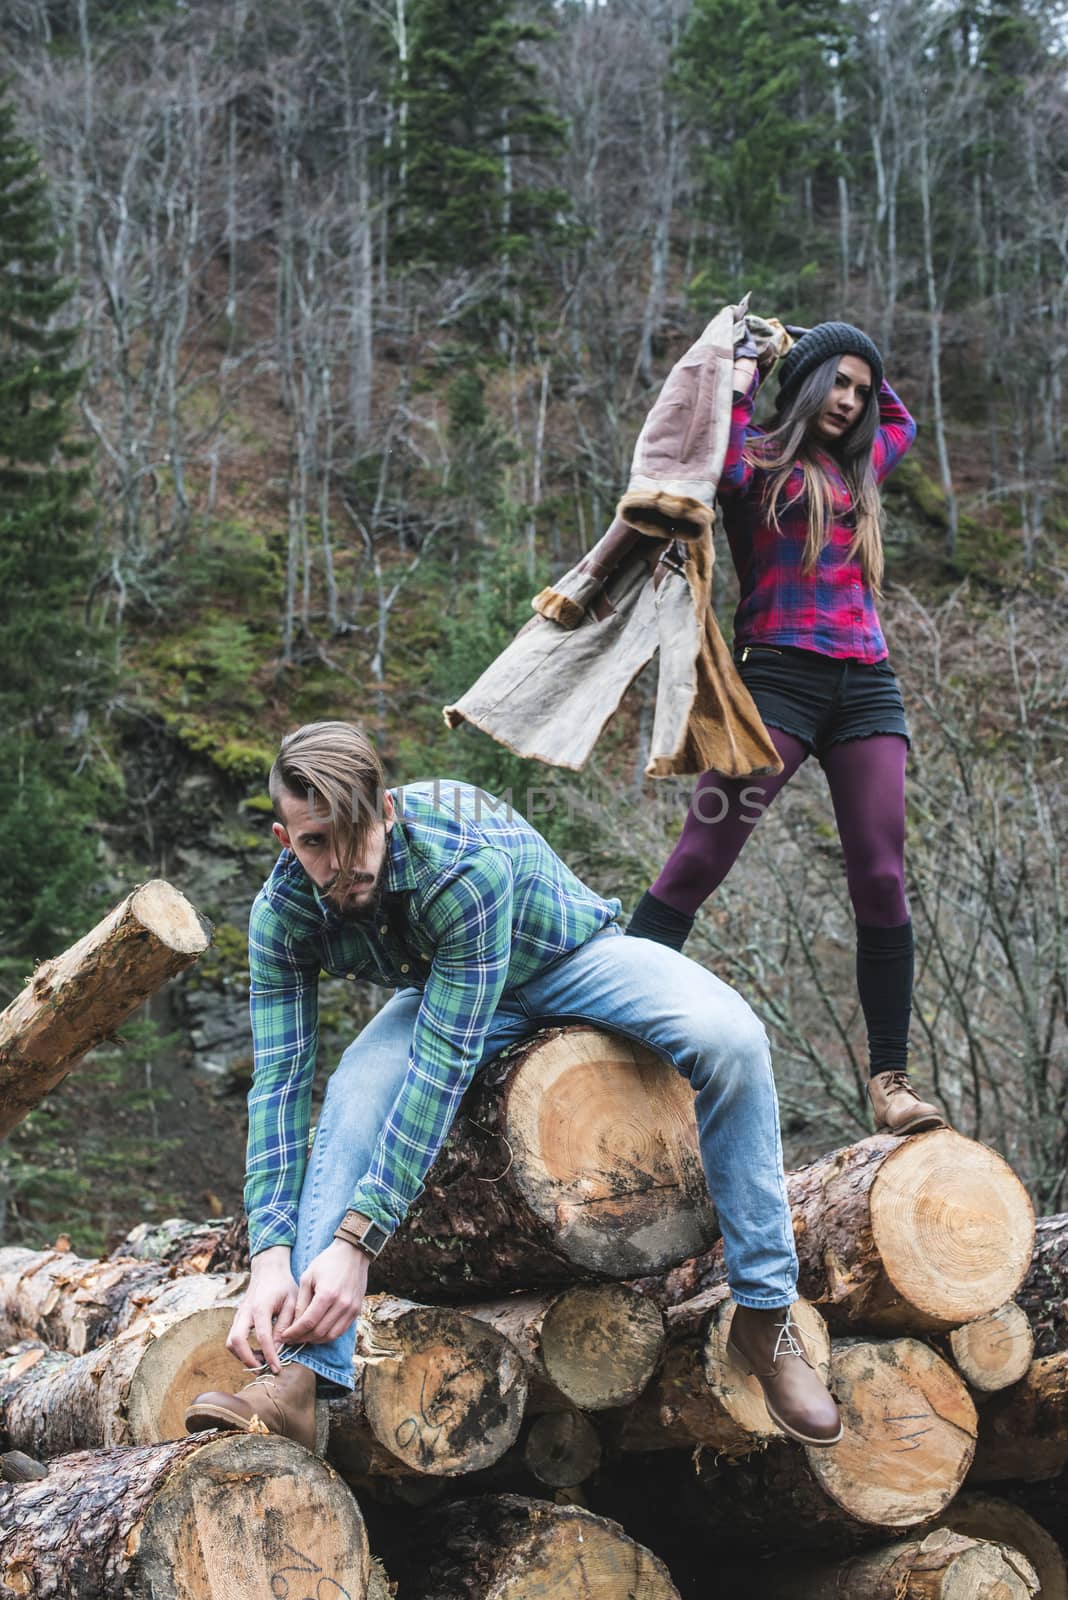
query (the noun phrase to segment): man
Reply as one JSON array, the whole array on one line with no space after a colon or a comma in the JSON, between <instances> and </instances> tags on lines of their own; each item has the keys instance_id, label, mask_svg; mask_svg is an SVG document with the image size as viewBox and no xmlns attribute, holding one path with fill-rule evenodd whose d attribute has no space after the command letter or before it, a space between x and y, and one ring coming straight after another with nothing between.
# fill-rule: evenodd
<instances>
[{"instance_id":1,"label":"man","mask_svg":"<svg viewBox=\"0 0 1068 1600\"><path fill-rule=\"evenodd\" d=\"M323 721L286 736L269 777L281 857L252 907L249 938L255 1077L250 1094L246 1190L253 1272L226 1343L247 1367L262 1353L265 1371L237 1394L202 1394L186 1413L187 1428L248 1427L255 1414L268 1428L313 1446L316 1387L352 1387L355 1324L365 1294L368 1268L416 1199L477 1067L539 1026L564 1016L618 1029L668 1058L693 1084L702 1161L722 1229L729 1283L737 1306L731 1339L739 1358L760 1378L772 1417L794 1438L814 1445L834 1444L842 1432L836 1406L805 1354L788 1309L795 1298L797 1265L782 1168L776 1098L765 1031L740 996L703 968L665 946L621 936L618 904L587 889L527 822L480 791L448 780L388 791L374 747L352 724ZM318 971L381 982L398 990L344 1054L329 1083L310 1158L306 1156L317 1039Z\"/></svg>"}]
</instances>

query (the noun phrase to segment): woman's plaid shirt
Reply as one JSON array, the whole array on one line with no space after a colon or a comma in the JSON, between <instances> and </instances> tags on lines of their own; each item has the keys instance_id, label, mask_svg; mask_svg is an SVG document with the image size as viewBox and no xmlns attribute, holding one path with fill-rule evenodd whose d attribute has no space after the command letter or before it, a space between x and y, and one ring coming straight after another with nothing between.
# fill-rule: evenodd
<instances>
[{"instance_id":1,"label":"woman's plaid shirt","mask_svg":"<svg viewBox=\"0 0 1068 1600\"><path fill-rule=\"evenodd\" d=\"M597 896L576 877L534 828L504 801L448 779L393 790L398 819L389 836L383 893L373 918L346 918L324 902L290 850L283 852L251 910L249 932L254 1079L250 1094L245 1198L252 1254L274 1245L293 1245L307 1151L312 1083L317 1056L319 972L423 990L405 1080L379 1137L369 1170L358 1179L349 1205L392 1232L415 1200L481 1058L485 1032L504 991L517 988L617 918L621 904Z\"/></svg>"},{"instance_id":2,"label":"woman's plaid shirt","mask_svg":"<svg viewBox=\"0 0 1068 1600\"><path fill-rule=\"evenodd\" d=\"M770 524L763 496L767 475L744 458L744 449L766 431L751 421L757 384L756 378L745 396L735 393L730 440L718 488L727 535L740 586L740 598L734 621L734 647L760 643L795 646L839 658L854 658L870 664L887 658L887 651L870 586L866 583L860 561L848 553L856 532L846 482L829 454L823 458L834 496L834 514L827 542L811 572L801 569L808 524L807 497L803 494L780 513L781 532ZM907 452L916 436L916 425L902 401L884 381L878 397L879 427L873 444L872 463L877 483L882 481ZM783 507L803 488L801 468L795 468L780 494Z\"/></svg>"}]
</instances>

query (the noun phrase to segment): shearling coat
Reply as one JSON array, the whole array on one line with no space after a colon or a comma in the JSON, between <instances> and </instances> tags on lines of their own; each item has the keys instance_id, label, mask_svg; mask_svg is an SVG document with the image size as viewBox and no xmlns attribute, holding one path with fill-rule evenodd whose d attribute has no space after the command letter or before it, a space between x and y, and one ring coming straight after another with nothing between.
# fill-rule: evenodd
<instances>
[{"instance_id":1,"label":"shearling coat","mask_svg":"<svg viewBox=\"0 0 1068 1600\"><path fill-rule=\"evenodd\" d=\"M670 373L636 440L629 485L606 534L577 566L531 602L536 614L466 693L443 711L450 728L468 721L519 755L573 770L581 769L629 685L659 649L659 676L647 776L696 775L710 768L735 778L781 771L780 759L737 672L710 605L715 493L728 442L736 355L780 354L790 339L778 324L747 315L747 301L720 311Z\"/></svg>"}]
</instances>

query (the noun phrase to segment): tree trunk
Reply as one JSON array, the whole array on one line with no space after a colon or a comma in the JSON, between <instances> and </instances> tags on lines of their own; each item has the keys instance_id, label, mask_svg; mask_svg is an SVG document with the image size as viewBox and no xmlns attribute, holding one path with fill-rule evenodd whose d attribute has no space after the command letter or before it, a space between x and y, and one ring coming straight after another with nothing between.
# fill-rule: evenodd
<instances>
[{"instance_id":1,"label":"tree trunk","mask_svg":"<svg viewBox=\"0 0 1068 1600\"><path fill-rule=\"evenodd\" d=\"M955 1365L970 1386L984 1393L996 1392L1015 1384L1027 1374L1033 1358L1033 1335L1025 1312L1012 1300L994 1312L950 1333L947 1343Z\"/></svg>"},{"instance_id":2,"label":"tree trunk","mask_svg":"<svg viewBox=\"0 0 1068 1600\"><path fill-rule=\"evenodd\" d=\"M530 1600L536 1595L571 1600L678 1600L678 1593L662 1561L628 1537L618 1524L573 1506L558 1506L513 1495L501 1495L448 1504L429 1512L418 1524L418 1537L407 1540L404 1548L386 1559L389 1571L400 1579L401 1593L418 1594L421 1600Z\"/></svg>"},{"instance_id":3,"label":"tree trunk","mask_svg":"<svg viewBox=\"0 0 1068 1600\"><path fill-rule=\"evenodd\" d=\"M974 1538L987 1539L1020 1552L1028 1559L1037 1574L1042 1600L1068 1600L1068 1569L1063 1551L1056 1541L1028 1512L1006 1500L979 1493L966 1493L957 1497L939 1519L937 1525Z\"/></svg>"},{"instance_id":4,"label":"tree trunk","mask_svg":"<svg viewBox=\"0 0 1068 1600\"><path fill-rule=\"evenodd\" d=\"M1043 1357L1068 1347L1068 1212L1037 1219L1034 1252L1029 1270L1016 1298L1028 1316L1035 1336L1035 1356Z\"/></svg>"},{"instance_id":5,"label":"tree trunk","mask_svg":"<svg viewBox=\"0 0 1068 1600\"><path fill-rule=\"evenodd\" d=\"M843 1415L844 1438L831 1450L774 1443L764 1452L731 1466L702 1451L697 1478L703 1507L701 1526L707 1534L754 1541L776 1553L791 1547L849 1550L870 1537L872 1530L902 1530L940 1515L956 1494L971 1463L978 1424L975 1409L960 1377L924 1343L905 1338L890 1341L844 1340L833 1346L832 1387Z\"/></svg>"},{"instance_id":6,"label":"tree trunk","mask_svg":"<svg viewBox=\"0 0 1068 1600\"><path fill-rule=\"evenodd\" d=\"M137 1225L112 1253L112 1259L127 1257L145 1261L157 1261L182 1272L232 1272L249 1270L247 1219L242 1211L233 1217L201 1222L179 1219L169 1219L158 1224L142 1223Z\"/></svg>"},{"instance_id":7,"label":"tree trunk","mask_svg":"<svg viewBox=\"0 0 1068 1600\"><path fill-rule=\"evenodd\" d=\"M495 1462L517 1440L527 1394L526 1370L518 1353L501 1333L461 1311L421 1306L380 1296L366 1302L357 1355L358 1383L355 1393L330 1403L329 1459L347 1476L410 1475L450 1476L477 1470Z\"/></svg>"},{"instance_id":8,"label":"tree trunk","mask_svg":"<svg viewBox=\"0 0 1068 1600\"><path fill-rule=\"evenodd\" d=\"M979 1442L970 1478L974 1483L1013 1479L1031 1480L1056 1476L1068 1461L1068 1352L1060 1352L1033 1362L1024 1380L990 1399L981 1409Z\"/></svg>"},{"instance_id":9,"label":"tree trunk","mask_svg":"<svg viewBox=\"0 0 1068 1600\"><path fill-rule=\"evenodd\" d=\"M0 1016L0 1137L6 1136L69 1072L79 1059L112 1035L151 994L197 959L210 944L210 927L180 892L162 880L153 880L134 891L87 935L61 955L39 966L23 991Z\"/></svg>"},{"instance_id":10,"label":"tree trunk","mask_svg":"<svg viewBox=\"0 0 1068 1600\"><path fill-rule=\"evenodd\" d=\"M25 1338L40 1339L58 1349L78 1355L116 1336L143 1314L198 1310L208 1306L235 1302L247 1284L246 1273L176 1275L173 1268L159 1263L119 1259L87 1260L66 1252L36 1252L13 1247L0 1250L0 1346Z\"/></svg>"},{"instance_id":11,"label":"tree trunk","mask_svg":"<svg viewBox=\"0 0 1068 1600\"><path fill-rule=\"evenodd\" d=\"M745 1457L784 1435L767 1412L760 1383L739 1367L728 1350L728 1337L736 1308L725 1287L708 1291L668 1312L668 1347L660 1370L636 1403L613 1416L610 1435L617 1448L629 1451L653 1451L700 1446L711 1448L731 1460ZM830 1368L830 1341L820 1314L802 1300L793 1306L793 1316L800 1325L809 1354L826 1381Z\"/></svg>"},{"instance_id":12,"label":"tree trunk","mask_svg":"<svg viewBox=\"0 0 1068 1600\"><path fill-rule=\"evenodd\" d=\"M44 1459L76 1450L154 1442L183 1435L185 1409L197 1394L209 1389L234 1390L248 1381L251 1374L225 1349L225 1339L233 1317L233 1307L220 1307L167 1317L145 1317L120 1336L79 1357L39 1348L0 1358L0 1423L12 1446Z\"/></svg>"},{"instance_id":13,"label":"tree trunk","mask_svg":"<svg viewBox=\"0 0 1068 1600\"><path fill-rule=\"evenodd\" d=\"M1040 1593L1037 1577L1029 1562L1017 1551L999 1544L978 1541L943 1528L925 1536L858 1555L839 1563L814 1562L778 1567L772 1564L760 1567L761 1600L1031 1600Z\"/></svg>"},{"instance_id":14,"label":"tree trunk","mask_svg":"<svg viewBox=\"0 0 1068 1600\"><path fill-rule=\"evenodd\" d=\"M221 1596L319 1595L324 1600L365 1600L369 1565L366 1531L357 1503L335 1474L296 1445L278 1437L209 1434L138 1448L84 1452L51 1462L47 1477L33 1483L0 1486L0 1592L7 1596L61 1597L65 1600L220 1600Z\"/></svg>"},{"instance_id":15,"label":"tree trunk","mask_svg":"<svg viewBox=\"0 0 1068 1600\"><path fill-rule=\"evenodd\" d=\"M527 1363L532 1384L526 1411L559 1409L562 1401L582 1410L598 1410L631 1404L645 1388L664 1350L664 1321L654 1301L627 1284L576 1285L554 1294L512 1296L506 1300L464 1307L468 1315L487 1322L512 1343Z\"/></svg>"},{"instance_id":16,"label":"tree trunk","mask_svg":"<svg viewBox=\"0 0 1068 1600\"><path fill-rule=\"evenodd\" d=\"M706 1246L715 1235L714 1215L698 1153L692 1091L680 1075L646 1048L585 1026L547 1030L494 1063L475 1083L432 1170L425 1191L372 1270L374 1288L396 1293L446 1298L533 1288L585 1276L620 1278L656 1272Z\"/></svg>"},{"instance_id":17,"label":"tree trunk","mask_svg":"<svg viewBox=\"0 0 1068 1600\"><path fill-rule=\"evenodd\" d=\"M1017 1292L1031 1258L1034 1230L1032 1206L1021 1182L1000 1156L948 1128L905 1139L880 1134L830 1154L788 1176L787 1183L800 1266L799 1291L818 1308L833 1330L946 1331L999 1308ZM684 1299L724 1280L721 1246L644 1286L663 1303Z\"/></svg>"}]
</instances>

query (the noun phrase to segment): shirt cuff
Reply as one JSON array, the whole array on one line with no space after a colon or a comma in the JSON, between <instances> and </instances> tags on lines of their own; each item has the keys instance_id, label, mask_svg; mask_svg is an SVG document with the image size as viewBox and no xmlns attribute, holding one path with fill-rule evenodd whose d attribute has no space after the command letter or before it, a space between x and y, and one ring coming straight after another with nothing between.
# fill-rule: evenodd
<instances>
[{"instance_id":1,"label":"shirt cuff","mask_svg":"<svg viewBox=\"0 0 1068 1600\"><path fill-rule=\"evenodd\" d=\"M250 1256L254 1256L269 1248L277 1246L294 1247L297 1233L297 1207L268 1206L255 1209L248 1215L249 1247Z\"/></svg>"},{"instance_id":2,"label":"shirt cuff","mask_svg":"<svg viewBox=\"0 0 1068 1600\"><path fill-rule=\"evenodd\" d=\"M407 1205L389 1189L375 1182L368 1175L358 1183L349 1201L347 1209L356 1211L376 1223L392 1237L407 1211Z\"/></svg>"}]
</instances>

